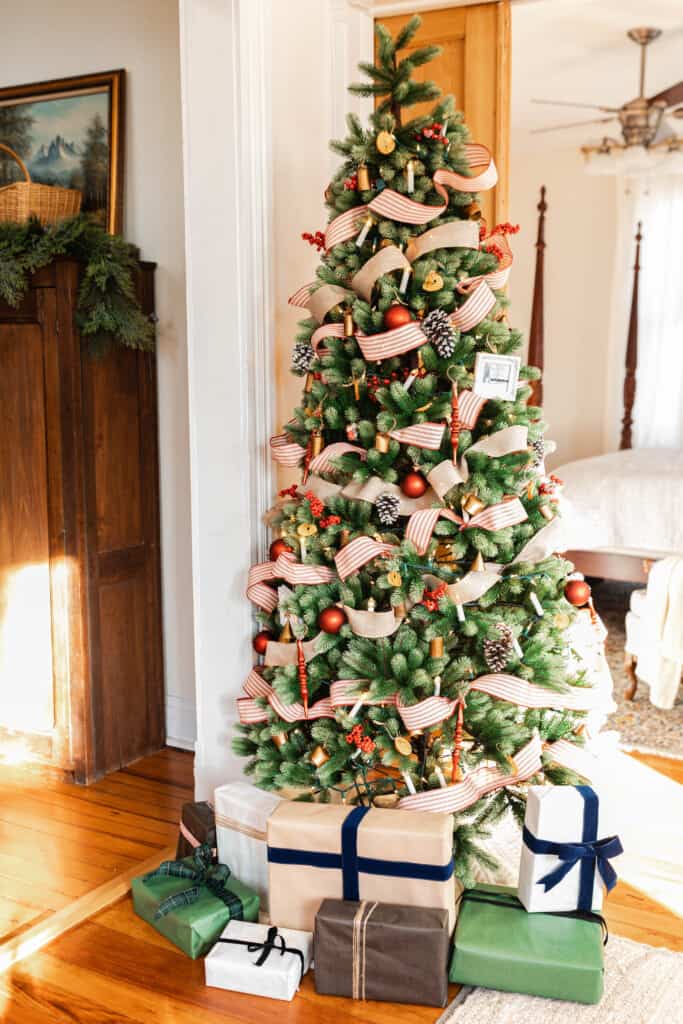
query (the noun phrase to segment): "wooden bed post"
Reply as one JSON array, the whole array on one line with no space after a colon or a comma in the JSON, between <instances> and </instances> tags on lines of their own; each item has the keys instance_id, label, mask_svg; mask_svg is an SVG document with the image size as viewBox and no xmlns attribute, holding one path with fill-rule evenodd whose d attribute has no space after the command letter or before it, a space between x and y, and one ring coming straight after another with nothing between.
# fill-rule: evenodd
<instances>
[{"instance_id":1,"label":"wooden bed post","mask_svg":"<svg viewBox=\"0 0 683 1024\"><path fill-rule=\"evenodd\" d=\"M537 206L539 213L536 247L536 260L532 311L529 338L528 363L538 367L542 372L544 367L544 252L546 247L545 236L545 216L547 208L545 186L541 186L540 193L540 200ZM531 405L541 406L543 399L543 378L531 384L532 392L529 401Z\"/></svg>"},{"instance_id":2,"label":"wooden bed post","mask_svg":"<svg viewBox=\"0 0 683 1024\"><path fill-rule=\"evenodd\" d=\"M623 402L624 406L620 446L620 450L632 449L632 439L633 410L636 391L636 375L638 356L638 311L640 256L642 222L638 221L635 238L636 242L635 260L633 270L633 285L625 363L625 372L623 390Z\"/></svg>"}]
</instances>

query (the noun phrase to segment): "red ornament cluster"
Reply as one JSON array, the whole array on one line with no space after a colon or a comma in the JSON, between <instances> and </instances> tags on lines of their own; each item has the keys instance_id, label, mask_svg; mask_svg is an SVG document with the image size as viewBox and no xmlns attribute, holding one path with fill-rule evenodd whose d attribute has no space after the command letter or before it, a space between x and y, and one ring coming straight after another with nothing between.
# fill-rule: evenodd
<instances>
[{"instance_id":1,"label":"red ornament cluster","mask_svg":"<svg viewBox=\"0 0 683 1024\"><path fill-rule=\"evenodd\" d=\"M333 605L320 612L318 619L318 625L321 630L327 633L334 634L338 633L342 626L347 622L347 618L346 614L342 608Z\"/></svg>"},{"instance_id":2,"label":"red ornament cluster","mask_svg":"<svg viewBox=\"0 0 683 1024\"><path fill-rule=\"evenodd\" d=\"M279 496L284 497L289 496L293 498L297 497L298 491L298 485L294 484L289 487L283 489L279 491Z\"/></svg>"},{"instance_id":3,"label":"red ornament cluster","mask_svg":"<svg viewBox=\"0 0 683 1024\"><path fill-rule=\"evenodd\" d=\"M358 183L357 176L355 174L346 178L344 182L344 186L345 190L356 191Z\"/></svg>"},{"instance_id":4,"label":"red ornament cluster","mask_svg":"<svg viewBox=\"0 0 683 1024\"><path fill-rule=\"evenodd\" d=\"M260 655L264 655L266 650L267 644L275 639L274 634L268 630L262 630L253 637L252 645L255 652Z\"/></svg>"},{"instance_id":5,"label":"red ornament cluster","mask_svg":"<svg viewBox=\"0 0 683 1024\"><path fill-rule=\"evenodd\" d=\"M316 496L313 492L309 490L305 494L305 498L308 502L311 513L314 518L319 519L323 515L324 509L324 502Z\"/></svg>"},{"instance_id":6,"label":"red ornament cluster","mask_svg":"<svg viewBox=\"0 0 683 1024\"><path fill-rule=\"evenodd\" d=\"M433 590L425 590L421 603L423 605L430 611L437 611L438 609L439 600L447 593L447 583L442 583Z\"/></svg>"},{"instance_id":7,"label":"red ornament cluster","mask_svg":"<svg viewBox=\"0 0 683 1024\"><path fill-rule=\"evenodd\" d=\"M325 240L324 233L318 230L313 234L309 232L303 232L301 236L303 240L307 241L311 245L316 247L320 251L325 250Z\"/></svg>"},{"instance_id":8,"label":"red ornament cluster","mask_svg":"<svg viewBox=\"0 0 683 1024\"><path fill-rule=\"evenodd\" d=\"M415 135L415 139L418 141L427 140L438 141L447 146L449 140L446 135L443 134L444 126L441 122L435 122L430 125L423 128L421 132Z\"/></svg>"},{"instance_id":9,"label":"red ornament cluster","mask_svg":"<svg viewBox=\"0 0 683 1024\"><path fill-rule=\"evenodd\" d=\"M375 750L376 744L369 736L363 734L362 726L358 723L345 737L346 741L349 745L353 745L364 753L371 753Z\"/></svg>"},{"instance_id":10,"label":"red ornament cluster","mask_svg":"<svg viewBox=\"0 0 683 1024\"><path fill-rule=\"evenodd\" d=\"M271 561L276 561L279 556L285 552L292 552L293 550L282 538L278 538L271 543L269 550L269 556Z\"/></svg>"},{"instance_id":11,"label":"red ornament cluster","mask_svg":"<svg viewBox=\"0 0 683 1024\"><path fill-rule=\"evenodd\" d=\"M340 516L332 514L324 518L320 518L319 525L321 528L326 528L333 525L337 525L341 523L341 519Z\"/></svg>"}]
</instances>

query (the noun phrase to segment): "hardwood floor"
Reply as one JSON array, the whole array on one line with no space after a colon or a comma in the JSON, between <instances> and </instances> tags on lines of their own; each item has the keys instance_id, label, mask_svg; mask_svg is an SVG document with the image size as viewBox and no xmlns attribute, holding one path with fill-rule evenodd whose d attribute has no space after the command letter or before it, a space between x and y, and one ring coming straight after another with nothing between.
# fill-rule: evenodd
<instances>
[{"instance_id":1,"label":"hardwood floor","mask_svg":"<svg viewBox=\"0 0 683 1024\"><path fill-rule=\"evenodd\" d=\"M430 1024L438 1018L440 1010L382 1003L364 1003L317 996L310 973L305 979L299 995L289 1004L204 987L202 962L193 962L137 917L127 896L54 940L50 945L0 974L0 1020L5 1024L220 1024L262 1024L277 1018L284 1024L327 1024L348 1019L357 1024ZM114 793L125 803L139 795L145 798L134 812L130 805L114 808L114 815L134 816L141 828L158 829L163 821L174 836L176 818L169 817L172 792L186 794L191 782L191 758L170 751L110 778L102 787L95 808L110 808ZM683 920L622 882L608 900L606 913L611 931L644 942L683 951ZM683 762L638 754L644 762L683 783ZM58 805L50 792L50 808ZM91 802L88 798L83 809L90 812ZM92 810L95 822L103 820ZM27 865L24 880L31 874Z\"/></svg>"}]
</instances>

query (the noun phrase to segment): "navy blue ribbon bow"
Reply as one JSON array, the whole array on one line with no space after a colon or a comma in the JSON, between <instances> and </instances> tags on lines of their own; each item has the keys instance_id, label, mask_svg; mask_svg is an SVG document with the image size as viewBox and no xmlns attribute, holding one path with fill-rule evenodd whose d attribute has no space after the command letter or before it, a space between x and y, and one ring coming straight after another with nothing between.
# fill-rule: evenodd
<instances>
[{"instance_id":1,"label":"navy blue ribbon bow","mask_svg":"<svg viewBox=\"0 0 683 1024\"><path fill-rule=\"evenodd\" d=\"M576 865L580 864L580 877L578 910L591 911L596 865L608 893L616 886L617 874L609 860L624 852L619 836L597 839L598 815L598 797L589 786L576 786L584 802L584 812L581 842L555 842L536 838L525 826L523 830L523 841L531 852L542 855L547 854L558 856L560 864L539 880L546 892L552 890Z\"/></svg>"}]
</instances>

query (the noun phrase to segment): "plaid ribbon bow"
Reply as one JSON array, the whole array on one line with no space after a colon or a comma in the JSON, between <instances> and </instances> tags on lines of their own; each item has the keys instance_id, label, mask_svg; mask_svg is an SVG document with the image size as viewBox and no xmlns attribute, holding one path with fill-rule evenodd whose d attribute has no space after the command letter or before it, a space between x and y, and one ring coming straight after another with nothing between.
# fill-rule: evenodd
<instances>
[{"instance_id":1,"label":"plaid ribbon bow","mask_svg":"<svg viewBox=\"0 0 683 1024\"><path fill-rule=\"evenodd\" d=\"M193 904L199 899L202 887L207 889L230 909L231 919L243 919L243 906L239 896L225 887L231 872L227 865L213 863L213 852L209 844L202 844L194 850L191 858L175 861L163 861L158 868L144 876L143 882L147 884L159 878L170 877L191 880L193 884L180 892L169 896L160 903L155 914L155 920L159 920L175 909Z\"/></svg>"}]
</instances>

